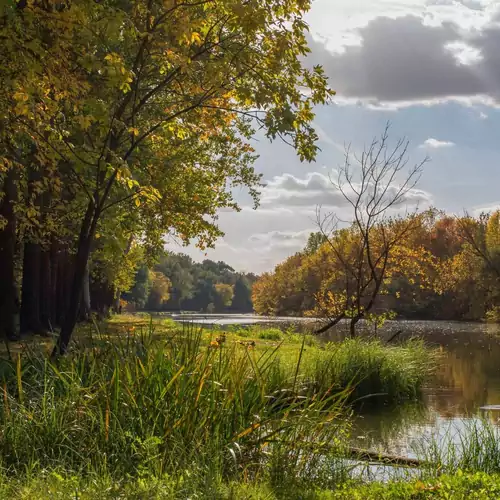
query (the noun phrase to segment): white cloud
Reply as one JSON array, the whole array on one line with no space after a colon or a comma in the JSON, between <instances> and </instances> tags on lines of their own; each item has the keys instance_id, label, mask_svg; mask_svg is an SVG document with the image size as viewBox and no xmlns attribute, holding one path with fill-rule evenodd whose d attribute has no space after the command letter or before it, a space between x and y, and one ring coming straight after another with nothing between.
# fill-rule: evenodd
<instances>
[{"instance_id":1,"label":"white cloud","mask_svg":"<svg viewBox=\"0 0 500 500\"><path fill-rule=\"evenodd\" d=\"M480 50L474 47L473 47L462 41L455 41L445 45L445 49L450 51L455 58L458 64L466 65L472 65L477 63L483 60L483 56Z\"/></svg>"},{"instance_id":2,"label":"white cloud","mask_svg":"<svg viewBox=\"0 0 500 500\"><path fill-rule=\"evenodd\" d=\"M480 216L482 214L486 214L494 212L498 210L500 210L500 201L498 202L494 202L484 206L480 206L476 207L471 210L472 215L476 217Z\"/></svg>"},{"instance_id":3,"label":"white cloud","mask_svg":"<svg viewBox=\"0 0 500 500\"><path fill-rule=\"evenodd\" d=\"M426 148L437 149L454 147L455 145L456 144L450 141L443 141L433 138L428 138L424 143L420 145L420 148Z\"/></svg>"},{"instance_id":4,"label":"white cloud","mask_svg":"<svg viewBox=\"0 0 500 500\"><path fill-rule=\"evenodd\" d=\"M481 29L484 25L488 23L498 6L498 0L371 0L314 0L310 11L306 17L315 40L323 42L329 50L338 53L344 52L347 47L362 44L362 39L359 30L376 18L382 16L393 19L409 15L420 16L427 25L439 25L445 23L453 23L465 30Z\"/></svg>"},{"instance_id":5,"label":"white cloud","mask_svg":"<svg viewBox=\"0 0 500 500\"><path fill-rule=\"evenodd\" d=\"M319 206L343 209L349 208L350 204L335 185L338 177L338 172L334 170L328 175L318 172L310 172L302 179L288 173L273 178L262 191L262 205L281 207L313 208ZM406 195L402 202L411 205L429 205L431 201L431 194L418 189L411 189ZM387 198L397 191L398 187L395 183L387 191Z\"/></svg>"},{"instance_id":6,"label":"white cloud","mask_svg":"<svg viewBox=\"0 0 500 500\"><path fill-rule=\"evenodd\" d=\"M265 233L258 233L251 235L248 239L249 242L257 244L259 246L264 246L274 248L299 249L303 248L307 242L309 235L315 230L312 228L310 229L296 232L290 231L272 231Z\"/></svg>"}]
</instances>

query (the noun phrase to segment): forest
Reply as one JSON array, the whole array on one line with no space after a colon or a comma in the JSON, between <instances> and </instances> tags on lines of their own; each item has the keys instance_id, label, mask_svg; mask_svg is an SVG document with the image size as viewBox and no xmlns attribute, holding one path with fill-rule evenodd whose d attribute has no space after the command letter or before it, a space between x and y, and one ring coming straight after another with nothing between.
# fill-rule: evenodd
<instances>
[{"instance_id":1,"label":"forest","mask_svg":"<svg viewBox=\"0 0 500 500\"><path fill-rule=\"evenodd\" d=\"M467 216L457 217L448 215L435 209L431 209L424 212L386 220L374 230L370 237L373 246L372 251L379 256L384 254L382 233L396 234L401 227L412 226L391 248L384 271L383 281L375 296L374 304L366 312L366 318L396 317L406 319L458 320L486 320L497 321L500 317L500 290L497 283L500 272L500 211L475 217ZM358 226L354 223L327 235L320 232L312 233L306 247L277 266L274 271L260 276L253 288L253 302L256 313L270 315L299 315L317 317L337 317L350 308L359 297L363 308L373 296L375 283L371 283L360 293L356 287L359 281L369 282L370 269L365 255L359 260L361 235ZM376 266L381 269L384 264L381 258ZM358 275L352 268L360 264Z\"/></svg>"},{"instance_id":2,"label":"forest","mask_svg":"<svg viewBox=\"0 0 500 500\"><path fill-rule=\"evenodd\" d=\"M153 269L149 269L145 263L139 265L132 288L121 295L121 304L129 311L137 310L156 311L185 311L215 313L251 313L253 309L251 298L251 288L257 277L251 273L238 273L224 262L215 262L207 259L200 263L196 263L187 255L165 252L158 260Z\"/></svg>"}]
</instances>

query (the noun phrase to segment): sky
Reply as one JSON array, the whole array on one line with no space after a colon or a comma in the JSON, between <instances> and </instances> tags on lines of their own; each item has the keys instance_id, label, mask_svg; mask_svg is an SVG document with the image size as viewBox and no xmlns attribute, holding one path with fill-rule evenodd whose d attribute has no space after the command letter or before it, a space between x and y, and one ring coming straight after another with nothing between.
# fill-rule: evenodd
<instances>
[{"instance_id":1,"label":"sky","mask_svg":"<svg viewBox=\"0 0 500 500\"><path fill-rule=\"evenodd\" d=\"M243 208L241 212L221 212L218 223L226 235L217 241L214 249L202 253L193 245L185 248L171 243L169 249L191 255L196 261L205 258L225 261L237 270L258 273L272 270L279 262L303 248L310 233L317 230L316 207L335 212L344 220L349 220L350 212L329 181L344 160L345 145L350 144L353 152L359 152L391 122L390 137L394 141L402 137L409 139L409 167L428 157L421 179L409 199L421 209L433 206L451 213L478 213L500 207L500 0L313 0L312 7L306 18L310 28L309 44L312 51L306 64L321 64L337 94L330 105L316 107L314 124L321 149L314 163L301 163L291 147L279 142L256 141L254 146L260 156L255 166L264 178L260 207L254 211L245 192L236 192L235 196Z\"/></svg>"}]
</instances>

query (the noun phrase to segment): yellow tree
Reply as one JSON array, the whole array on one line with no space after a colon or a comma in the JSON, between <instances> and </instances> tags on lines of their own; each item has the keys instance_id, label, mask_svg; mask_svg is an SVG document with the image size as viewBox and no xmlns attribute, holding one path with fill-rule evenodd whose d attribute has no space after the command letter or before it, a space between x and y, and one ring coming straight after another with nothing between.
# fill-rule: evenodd
<instances>
[{"instance_id":1,"label":"yellow tree","mask_svg":"<svg viewBox=\"0 0 500 500\"><path fill-rule=\"evenodd\" d=\"M305 69L300 62L308 52L303 14L310 6L309 0L293 0L285 3L274 0L221 0L152 2L143 0L125 2L76 0L63 6L49 2L47 12L56 19L55 31L67 45L57 50L53 43L42 43L45 52L63 65L65 70L59 78L82 83L81 92L50 86L50 74L39 66L32 86L22 85L14 95L15 105L10 107L14 121L41 144L62 177L78 186L77 203L72 206L75 221L80 221L74 250L73 277L65 319L54 354L65 352L77 319L85 271L95 237L103 220L114 210L139 212L137 234L158 247L165 233L172 232L185 241L199 235L201 245L211 244L220 233L216 225L217 207L237 207L230 193L234 185L246 185L256 200L259 178L253 170L254 153L248 142L258 127L271 139L282 138L296 149L301 159L310 160L315 156L317 136L311 126L314 105L325 102L331 94L321 68ZM26 2L21 10L14 8L6 22L9 28L19 25L23 31L44 9L36 3ZM45 87L54 107L49 120L42 120L37 108L44 105ZM46 33L35 31L35 41L44 40ZM32 49L29 43L22 47L21 58Z\"/></svg>"}]
</instances>

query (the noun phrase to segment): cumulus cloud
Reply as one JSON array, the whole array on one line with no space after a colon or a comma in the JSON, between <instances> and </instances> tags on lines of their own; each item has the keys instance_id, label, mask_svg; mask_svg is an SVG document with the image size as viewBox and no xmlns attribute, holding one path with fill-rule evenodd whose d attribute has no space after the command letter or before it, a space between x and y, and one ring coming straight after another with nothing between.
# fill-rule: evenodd
<instances>
[{"instance_id":1,"label":"cumulus cloud","mask_svg":"<svg viewBox=\"0 0 500 500\"><path fill-rule=\"evenodd\" d=\"M473 216L477 217L481 215L482 214L490 214L498 210L500 210L500 201L498 202L494 202L490 204L483 206L478 206L473 208L471 212Z\"/></svg>"},{"instance_id":2,"label":"cumulus cloud","mask_svg":"<svg viewBox=\"0 0 500 500\"><path fill-rule=\"evenodd\" d=\"M348 202L332 181L337 179L338 173L333 171L331 176L318 172L309 173L302 179L288 173L280 176L275 176L262 191L262 206L279 206L303 208L320 206L336 208L346 208L350 206ZM431 205L431 197L429 193L418 189L411 189L402 201L411 205ZM399 188L395 185L389 187L387 194L388 198Z\"/></svg>"},{"instance_id":3,"label":"cumulus cloud","mask_svg":"<svg viewBox=\"0 0 500 500\"><path fill-rule=\"evenodd\" d=\"M428 138L425 142L419 146L422 148L429 148L433 149L448 148L455 146L455 143L450 141L443 141L433 138Z\"/></svg>"},{"instance_id":4,"label":"cumulus cloud","mask_svg":"<svg viewBox=\"0 0 500 500\"><path fill-rule=\"evenodd\" d=\"M408 103L433 102L451 99L500 102L500 23L492 21L480 29L465 31L452 22L434 25L426 24L422 18L414 15L395 18L379 17L358 30L361 41L360 45L347 47L342 53L334 53L328 50L323 42L311 40L311 63L322 64L333 86L341 97L371 102L401 102Z\"/></svg>"},{"instance_id":5,"label":"cumulus cloud","mask_svg":"<svg viewBox=\"0 0 500 500\"><path fill-rule=\"evenodd\" d=\"M265 246L275 248L287 248L291 249L295 248L299 249L304 247L313 229L295 232L291 231L272 231L265 233L259 233L251 235L248 239L249 242L254 243L260 246Z\"/></svg>"}]
</instances>

